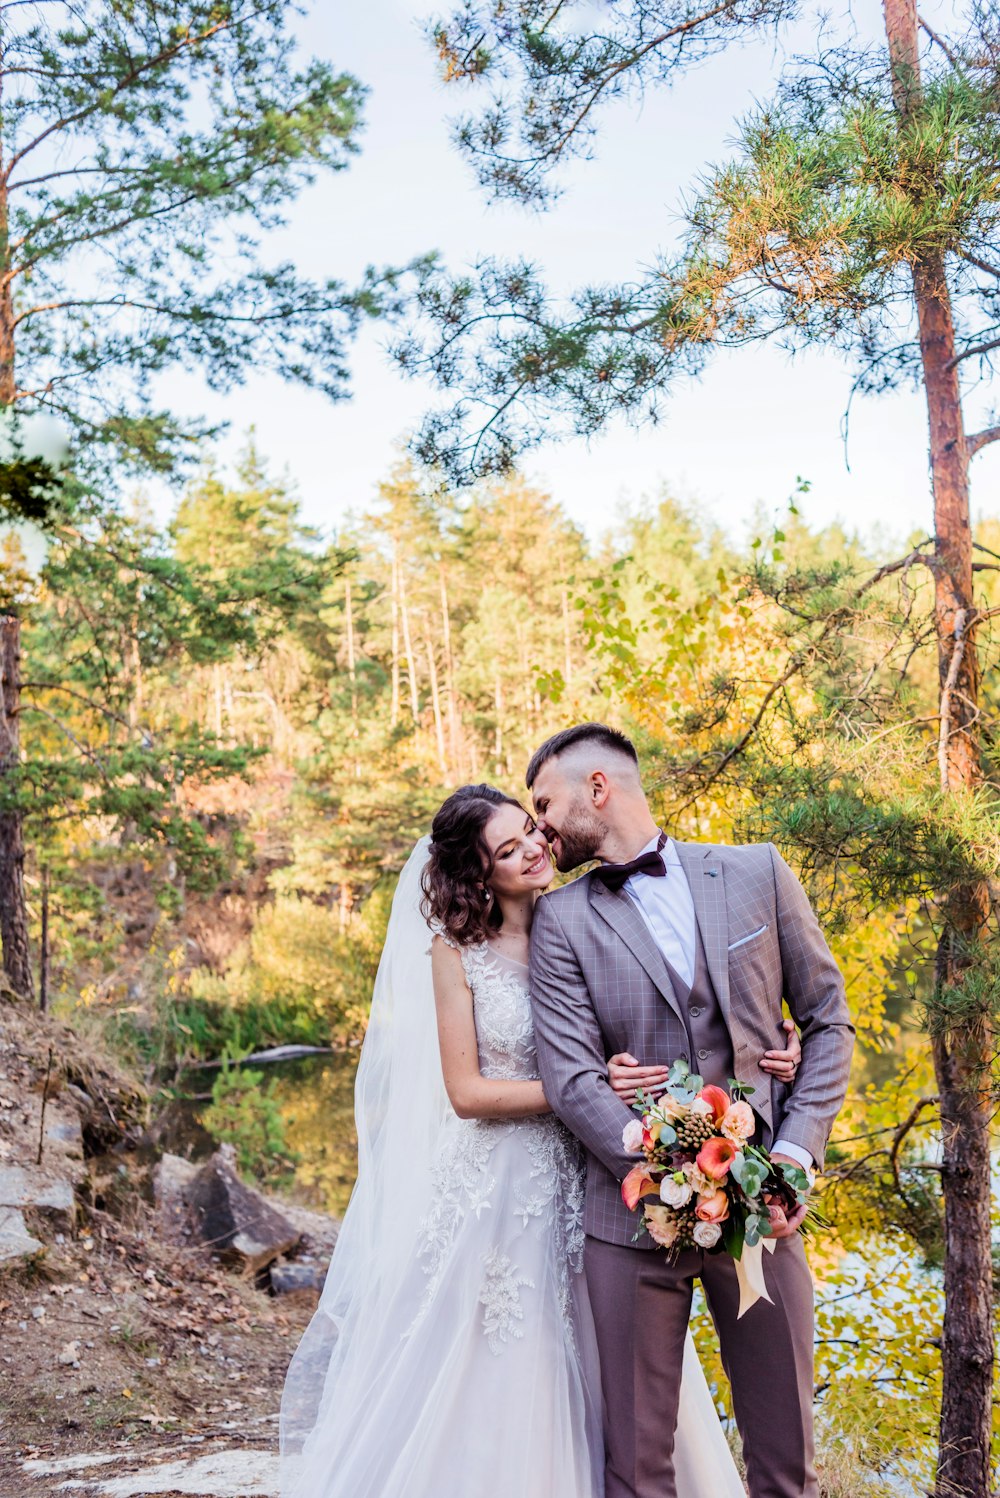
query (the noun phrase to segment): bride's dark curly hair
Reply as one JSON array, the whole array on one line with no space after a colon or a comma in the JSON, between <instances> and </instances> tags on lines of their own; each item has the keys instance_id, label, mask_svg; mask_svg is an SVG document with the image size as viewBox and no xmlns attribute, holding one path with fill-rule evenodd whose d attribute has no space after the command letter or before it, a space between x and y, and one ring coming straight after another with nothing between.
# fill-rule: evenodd
<instances>
[{"instance_id":1,"label":"bride's dark curly hair","mask_svg":"<svg viewBox=\"0 0 1000 1498\"><path fill-rule=\"evenodd\" d=\"M493 786L484 783L463 786L447 798L434 817L428 859L422 878L424 894L422 909L425 916L461 947L486 940L488 931L501 925L501 916L496 901L491 899L486 883L493 868L493 859L484 835L486 826L499 807L510 804L524 810L520 803Z\"/></svg>"}]
</instances>

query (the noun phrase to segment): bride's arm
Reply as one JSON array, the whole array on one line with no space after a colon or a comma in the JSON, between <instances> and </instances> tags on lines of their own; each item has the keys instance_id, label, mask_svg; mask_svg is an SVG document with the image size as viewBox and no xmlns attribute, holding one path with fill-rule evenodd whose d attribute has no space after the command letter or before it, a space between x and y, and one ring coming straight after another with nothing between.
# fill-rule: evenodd
<instances>
[{"instance_id":1,"label":"bride's arm","mask_svg":"<svg viewBox=\"0 0 1000 1498\"><path fill-rule=\"evenodd\" d=\"M445 1085L451 1105L460 1118L517 1118L551 1112L540 1081L510 1081L483 1078L479 1068L478 1046L473 1013L473 1001L458 951L435 938L432 947L432 965L440 1051Z\"/></svg>"}]
</instances>

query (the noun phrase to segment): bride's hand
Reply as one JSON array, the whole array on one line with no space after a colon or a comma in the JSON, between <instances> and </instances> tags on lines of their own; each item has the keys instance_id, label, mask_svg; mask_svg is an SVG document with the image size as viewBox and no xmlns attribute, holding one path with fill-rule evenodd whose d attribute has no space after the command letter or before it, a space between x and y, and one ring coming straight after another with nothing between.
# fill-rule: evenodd
<instances>
[{"instance_id":1,"label":"bride's hand","mask_svg":"<svg viewBox=\"0 0 1000 1498\"><path fill-rule=\"evenodd\" d=\"M759 1064L760 1068L781 1082L793 1083L801 1060L802 1049L798 1033L792 1020L785 1020L782 1025L789 1037L787 1049L766 1052Z\"/></svg>"},{"instance_id":2,"label":"bride's hand","mask_svg":"<svg viewBox=\"0 0 1000 1498\"><path fill-rule=\"evenodd\" d=\"M630 1053L617 1053L608 1060L609 1081L613 1090L625 1103L630 1105L635 1102L637 1089L641 1089L646 1095L664 1088L670 1069L662 1066L642 1067Z\"/></svg>"}]
</instances>

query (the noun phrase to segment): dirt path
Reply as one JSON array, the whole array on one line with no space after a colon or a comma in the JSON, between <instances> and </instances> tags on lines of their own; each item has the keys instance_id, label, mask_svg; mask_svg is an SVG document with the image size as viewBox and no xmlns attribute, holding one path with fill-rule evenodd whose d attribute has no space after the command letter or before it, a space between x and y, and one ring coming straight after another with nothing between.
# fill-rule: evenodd
<instances>
[{"instance_id":1,"label":"dirt path","mask_svg":"<svg viewBox=\"0 0 1000 1498\"><path fill-rule=\"evenodd\" d=\"M87 1449L69 1456L8 1458L0 1464L3 1498L46 1498L58 1494L82 1498L182 1498L278 1498L277 1458L274 1449L275 1418L269 1418L252 1431L220 1433L218 1437L181 1437L137 1449Z\"/></svg>"}]
</instances>

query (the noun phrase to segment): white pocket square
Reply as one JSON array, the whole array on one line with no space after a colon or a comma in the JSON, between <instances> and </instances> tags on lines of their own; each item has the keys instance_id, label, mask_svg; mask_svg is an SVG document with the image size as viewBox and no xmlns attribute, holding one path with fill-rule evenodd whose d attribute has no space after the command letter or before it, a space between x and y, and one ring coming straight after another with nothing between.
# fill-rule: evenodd
<instances>
[{"instance_id":1,"label":"white pocket square","mask_svg":"<svg viewBox=\"0 0 1000 1498\"><path fill-rule=\"evenodd\" d=\"M756 930L728 945L728 951L731 952L755 939L767 931L768 927L766 924Z\"/></svg>"}]
</instances>

